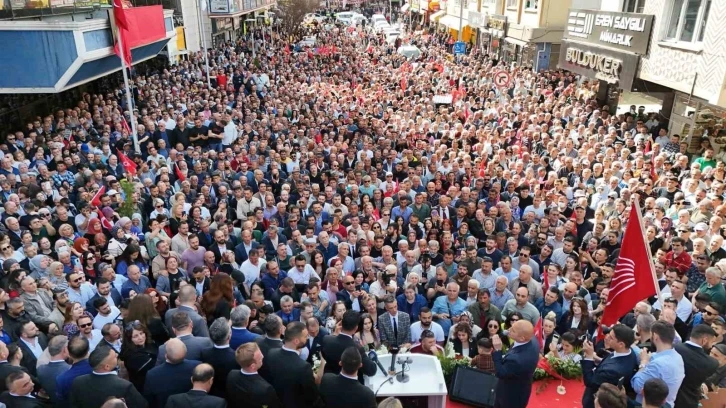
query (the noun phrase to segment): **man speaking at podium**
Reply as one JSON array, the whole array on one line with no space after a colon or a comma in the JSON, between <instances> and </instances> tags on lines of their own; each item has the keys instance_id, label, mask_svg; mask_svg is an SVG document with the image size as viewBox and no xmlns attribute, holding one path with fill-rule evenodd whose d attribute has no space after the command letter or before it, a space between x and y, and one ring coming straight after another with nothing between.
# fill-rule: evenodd
<instances>
[{"instance_id":1,"label":"man speaking at podium","mask_svg":"<svg viewBox=\"0 0 726 408\"><path fill-rule=\"evenodd\" d=\"M360 353L362 366L358 371L359 382L363 383L363 374L369 376L374 376L377 370L376 365L368 356L360 345L353 340L353 336L359 328L360 314L354 310L349 310L343 315L340 334L336 336L330 335L324 337L322 343L322 355L326 362L324 370L327 373L339 374L341 370L340 360L345 350L349 347L355 347Z\"/></svg>"},{"instance_id":2,"label":"man speaking at podium","mask_svg":"<svg viewBox=\"0 0 726 408\"><path fill-rule=\"evenodd\" d=\"M506 355L502 355L502 342L498 335L491 337L494 350L493 357L498 382L496 392L495 408L526 408L530 397L533 377L539 358L539 343L534 337L534 327L529 321L519 320L513 324L509 332L510 339L514 340L514 345Z\"/></svg>"}]
</instances>

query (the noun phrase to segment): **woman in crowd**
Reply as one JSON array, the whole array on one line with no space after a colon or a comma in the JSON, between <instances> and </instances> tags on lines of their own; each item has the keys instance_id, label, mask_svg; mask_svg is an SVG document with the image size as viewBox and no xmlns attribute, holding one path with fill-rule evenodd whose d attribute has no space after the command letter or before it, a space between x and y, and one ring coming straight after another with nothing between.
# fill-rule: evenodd
<instances>
[{"instance_id":1,"label":"woman in crowd","mask_svg":"<svg viewBox=\"0 0 726 408\"><path fill-rule=\"evenodd\" d=\"M169 338L169 333L154 305L152 298L146 294L138 294L130 301L128 313L124 321L129 322L139 321L148 331L154 344L158 347L165 343Z\"/></svg>"},{"instance_id":2,"label":"woman in crowd","mask_svg":"<svg viewBox=\"0 0 726 408\"><path fill-rule=\"evenodd\" d=\"M140 393L144 393L144 387L146 375L151 369L155 367L158 351L158 347L155 345L147 328L140 321L132 321L124 326L121 350L119 354L119 358L128 372L129 380L136 388Z\"/></svg>"},{"instance_id":3,"label":"woman in crowd","mask_svg":"<svg viewBox=\"0 0 726 408\"><path fill-rule=\"evenodd\" d=\"M230 276L224 273L219 273L212 277L210 288L204 295L202 299L202 307L201 314L205 316L209 325L217 318L222 317L229 319L231 311L235 304L234 293L234 282Z\"/></svg>"},{"instance_id":4,"label":"woman in crowd","mask_svg":"<svg viewBox=\"0 0 726 408\"><path fill-rule=\"evenodd\" d=\"M397 296L398 310L409 314L411 323L417 322L422 308L427 306L428 302L424 296L418 293L416 284L411 283L406 285L403 293ZM415 272L410 272L409 276L413 274L416 275Z\"/></svg>"},{"instance_id":5,"label":"woman in crowd","mask_svg":"<svg viewBox=\"0 0 726 408\"><path fill-rule=\"evenodd\" d=\"M29 261L30 272L30 276L37 280L42 277L48 278L50 275L49 271L49 267L52 261L51 257L44 255L37 255Z\"/></svg>"},{"instance_id":6,"label":"woman in crowd","mask_svg":"<svg viewBox=\"0 0 726 408\"><path fill-rule=\"evenodd\" d=\"M127 246L119 257L116 266L116 273L127 277L128 266L135 265L140 269L142 275L146 275L148 268L146 263L141 256L141 249L137 243L133 242Z\"/></svg>"},{"instance_id":7,"label":"woman in crowd","mask_svg":"<svg viewBox=\"0 0 726 408\"><path fill-rule=\"evenodd\" d=\"M179 263L176 257L170 255L166 260L165 269L158 274L156 288L161 295L170 298L172 294L178 292L181 281L189 281L189 277L186 271L179 267Z\"/></svg>"},{"instance_id":8,"label":"woman in crowd","mask_svg":"<svg viewBox=\"0 0 726 408\"><path fill-rule=\"evenodd\" d=\"M364 312L360 317L359 330L354 336L354 340L367 351L370 350L377 350L381 345L379 331L374 327L374 323L370 315Z\"/></svg>"},{"instance_id":9,"label":"woman in crowd","mask_svg":"<svg viewBox=\"0 0 726 408\"><path fill-rule=\"evenodd\" d=\"M65 309L65 317L62 329L62 332L66 334L70 338L78 334L80 330L77 322L80 317L87 316L86 311L85 313L83 305L77 302L67 302Z\"/></svg>"},{"instance_id":10,"label":"woman in crowd","mask_svg":"<svg viewBox=\"0 0 726 408\"><path fill-rule=\"evenodd\" d=\"M590 327L590 317L588 311L588 306L584 299L575 296L572 301L569 309L563 313L558 329L559 334L563 334L569 331L573 331L578 337L587 333Z\"/></svg>"},{"instance_id":11,"label":"woman in crowd","mask_svg":"<svg viewBox=\"0 0 726 408\"><path fill-rule=\"evenodd\" d=\"M456 354L472 358L477 355L477 351L476 340L472 333L471 326L466 322L459 322L456 326L453 337L449 338L453 345Z\"/></svg>"},{"instance_id":12,"label":"woman in crowd","mask_svg":"<svg viewBox=\"0 0 726 408\"><path fill-rule=\"evenodd\" d=\"M343 316L346 311L345 303L341 301L336 301L332 307L331 316L326 319L325 323L325 327L331 334L336 331L336 327L342 320Z\"/></svg>"},{"instance_id":13,"label":"woman in crowd","mask_svg":"<svg viewBox=\"0 0 726 408\"><path fill-rule=\"evenodd\" d=\"M55 261L50 263L49 269L49 278L51 285L55 288L64 290L68 288L68 283L66 280L66 276L62 262Z\"/></svg>"},{"instance_id":14,"label":"woman in crowd","mask_svg":"<svg viewBox=\"0 0 726 408\"><path fill-rule=\"evenodd\" d=\"M160 295L156 289L152 288L147 288L144 293L150 296L155 309L156 309L160 317L163 317L168 309L168 297Z\"/></svg>"},{"instance_id":15,"label":"woman in crowd","mask_svg":"<svg viewBox=\"0 0 726 408\"><path fill-rule=\"evenodd\" d=\"M578 363L582 360L582 356L575 352L578 342L577 338L573 332L565 332L560 338L560 345L554 340L549 343L549 351L548 355L567 361Z\"/></svg>"}]
</instances>

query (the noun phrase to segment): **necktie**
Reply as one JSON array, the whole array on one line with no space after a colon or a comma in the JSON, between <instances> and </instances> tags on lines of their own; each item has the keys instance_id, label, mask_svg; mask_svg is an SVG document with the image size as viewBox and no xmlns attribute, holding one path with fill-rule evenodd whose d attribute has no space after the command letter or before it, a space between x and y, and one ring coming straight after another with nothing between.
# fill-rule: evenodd
<instances>
[{"instance_id":1,"label":"necktie","mask_svg":"<svg viewBox=\"0 0 726 408\"><path fill-rule=\"evenodd\" d=\"M444 208L442 211L442 217L444 220L449 218L448 217L447 209Z\"/></svg>"},{"instance_id":2,"label":"necktie","mask_svg":"<svg viewBox=\"0 0 726 408\"><path fill-rule=\"evenodd\" d=\"M395 344L398 344L398 335L397 322L397 318L394 317L393 320L393 331Z\"/></svg>"}]
</instances>

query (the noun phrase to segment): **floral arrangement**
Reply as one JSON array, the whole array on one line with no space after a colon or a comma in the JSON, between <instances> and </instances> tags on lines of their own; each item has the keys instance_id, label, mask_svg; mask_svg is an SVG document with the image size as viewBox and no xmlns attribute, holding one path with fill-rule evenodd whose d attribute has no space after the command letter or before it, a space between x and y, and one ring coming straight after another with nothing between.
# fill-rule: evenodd
<instances>
[{"instance_id":1,"label":"floral arrangement","mask_svg":"<svg viewBox=\"0 0 726 408\"><path fill-rule=\"evenodd\" d=\"M447 384L449 383L457 366L471 366L471 359L467 356L457 355L454 350L453 344L450 342L445 345L444 353L439 353L437 357L439 361Z\"/></svg>"},{"instance_id":2,"label":"floral arrangement","mask_svg":"<svg viewBox=\"0 0 726 408\"><path fill-rule=\"evenodd\" d=\"M316 374L317 374L319 370L321 365L321 361L318 355L314 354L312 358L313 364L313 373Z\"/></svg>"},{"instance_id":3,"label":"floral arrangement","mask_svg":"<svg viewBox=\"0 0 726 408\"><path fill-rule=\"evenodd\" d=\"M578 379L582 377L582 369L580 364L570 360L566 360L553 357L542 357L535 371L534 376L535 381L543 380L551 378L562 380Z\"/></svg>"}]
</instances>

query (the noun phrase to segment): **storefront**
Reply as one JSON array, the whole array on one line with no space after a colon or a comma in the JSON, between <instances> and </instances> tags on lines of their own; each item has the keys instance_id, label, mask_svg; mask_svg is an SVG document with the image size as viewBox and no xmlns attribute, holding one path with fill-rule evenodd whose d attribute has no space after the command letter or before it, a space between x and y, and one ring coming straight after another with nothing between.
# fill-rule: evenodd
<instances>
[{"instance_id":1,"label":"storefront","mask_svg":"<svg viewBox=\"0 0 726 408\"><path fill-rule=\"evenodd\" d=\"M501 59L503 52L503 44L507 28L507 16L501 15L491 14L487 16L486 23L486 29L482 30L482 37L480 41L484 50L497 59Z\"/></svg>"},{"instance_id":2,"label":"storefront","mask_svg":"<svg viewBox=\"0 0 726 408\"><path fill-rule=\"evenodd\" d=\"M688 150L692 152L700 150L703 138L708 138L711 146L715 148L717 159L726 162L726 151L723 147L726 143L726 109L710 104L702 99L693 97L681 92L675 92L675 98L669 122L669 130L671 134L681 135L682 140L687 140L689 144Z\"/></svg>"},{"instance_id":3,"label":"storefront","mask_svg":"<svg viewBox=\"0 0 726 408\"><path fill-rule=\"evenodd\" d=\"M558 67L584 76L590 79L601 80L601 95L608 95L602 102L607 103L614 112L617 107L615 96L632 89L641 56L647 53L653 22L653 16L644 14L613 12L594 10L570 9L567 28L565 29L558 60Z\"/></svg>"}]
</instances>

